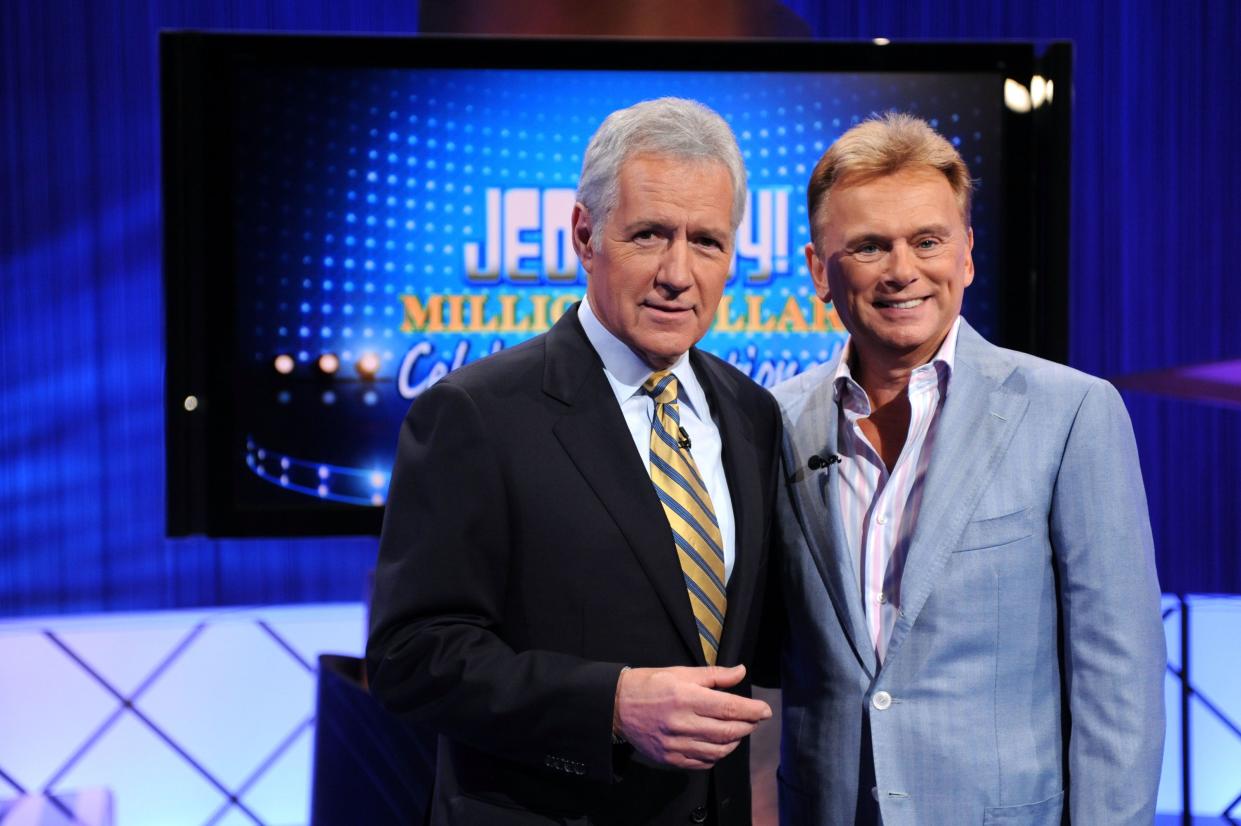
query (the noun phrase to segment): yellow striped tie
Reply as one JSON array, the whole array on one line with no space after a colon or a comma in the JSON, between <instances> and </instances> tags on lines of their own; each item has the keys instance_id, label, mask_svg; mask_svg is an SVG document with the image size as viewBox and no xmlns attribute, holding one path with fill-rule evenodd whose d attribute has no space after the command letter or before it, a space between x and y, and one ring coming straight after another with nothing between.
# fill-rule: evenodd
<instances>
[{"instance_id":1,"label":"yellow striped tie","mask_svg":"<svg viewBox=\"0 0 1241 826\"><path fill-rule=\"evenodd\" d=\"M642 389L656 401L650 441L650 474L670 525L707 664L715 664L724 621L726 602L724 554L720 531L708 492L689 450L690 442L680 423L678 403L679 385L674 374L660 370L649 377Z\"/></svg>"}]
</instances>

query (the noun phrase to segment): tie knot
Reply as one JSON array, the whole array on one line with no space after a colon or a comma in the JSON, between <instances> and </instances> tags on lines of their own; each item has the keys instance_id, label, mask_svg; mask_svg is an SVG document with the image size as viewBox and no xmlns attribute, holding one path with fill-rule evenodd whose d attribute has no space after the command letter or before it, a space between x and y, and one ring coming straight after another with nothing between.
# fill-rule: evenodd
<instances>
[{"instance_id":1,"label":"tie knot","mask_svg":"<svg viewBox=\"0 0 1241 826\"><path fill-rule=\"evenodd\" d=\"M674 374L669 371L657 371L648 378L643 385L643 390L654 399L657 404L675 404L678 398L679 388L678 382Z\"/></svg>"}]
</instances>

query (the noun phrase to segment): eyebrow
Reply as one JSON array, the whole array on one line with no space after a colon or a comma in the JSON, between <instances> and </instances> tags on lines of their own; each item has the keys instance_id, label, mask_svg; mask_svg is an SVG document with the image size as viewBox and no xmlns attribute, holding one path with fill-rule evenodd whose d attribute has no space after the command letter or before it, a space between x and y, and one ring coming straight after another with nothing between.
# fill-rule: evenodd
<instances>
[{"instance_id":1,"label":"eyebrow","mask_svg":"<svg viewBox=\"0 0 1241 826\"><path fill-rule=\"evenodd\" d=\"M891 240L890 236L882 233L866 231L845 239L845 248L852 248L865 243L885 243ZM909 237L916 237L928 235L948 236L952 234L951 228L944 224L931 224L919 227L909 234Z\"/></svg>"},{"instance_id":2,"label":"eyebrow","mask_svg":"<svg viewBox=\"0 0 1241 826\"><path fill-rule=\"evenodd\" d=\"M675 221L668 221L657 218L636 219L628 224L620 227L622 234L627 235L640 230L648 230L660 233L671 233L679 223ZM706 226L690 227L690 235L705 235L722 240L727 239L730 234L726 227L717 228Z\"/></svg>"},{"instance_id":3,"label":"eyebrow","mask_svg":"<svg viewBox=\"0 0 1241 826\"><path fill-rule=\"evenodd\" d=\"M622 234L629 234L636 231L643 230L668 231L672 225L670 223L656 218L642 218L621 227Z\"/></svg>"}]
</instances>

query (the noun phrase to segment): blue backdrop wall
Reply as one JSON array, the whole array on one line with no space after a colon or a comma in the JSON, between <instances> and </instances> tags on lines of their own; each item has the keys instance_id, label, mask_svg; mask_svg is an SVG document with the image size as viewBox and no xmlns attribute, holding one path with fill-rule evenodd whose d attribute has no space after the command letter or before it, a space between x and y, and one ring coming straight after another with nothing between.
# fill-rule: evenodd
<instances>
[{"instance_id":1,"label":"blue backdrop wall","mask_svg":"<svg viewBox=\"0 0 1241 826\"><path fill-rule=\"evenodd\" d=\"M394 0L179 3L172 0L49 0L44 3L8 3L0 14L0 407L0 615L175 607L192 605L359 599L375 548L374 539L271 541L168 540L164 538L160 185L157 38L159 28L415 32L418 5ZM1230 266L1241 220L1241 111L1234 101L1241 73L1241 11L1233 0L1186 2L998 2L991 0L872 0L847 6L822 0L787 0L820 38L1075 40L1076 44L1070 293L1071 363L1105 377L1241 355L1241 283ZM1241 412L1130 394L1127 398L1139 440L1165 590L1241 590L1241 516L1234 477L1241 464Z\"/></svg>"}]
</instances>

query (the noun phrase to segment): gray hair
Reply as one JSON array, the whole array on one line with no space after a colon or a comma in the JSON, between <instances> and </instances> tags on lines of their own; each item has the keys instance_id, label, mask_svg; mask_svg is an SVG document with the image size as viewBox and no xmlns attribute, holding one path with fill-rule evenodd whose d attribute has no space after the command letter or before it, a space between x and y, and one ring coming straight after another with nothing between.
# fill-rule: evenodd
<instances>
[{"instance_id":1,"label":"gray hair","mask_svg":"<svg viewBox=\"0 0 1241 826\"><path fill-rule=\"evenodd\" d=\"M604 225L617 203L619 175L625 160L638 155L654 155L694 161L722 163L729 172L733 186L731 225L735 233L744 213L747 185L745 166L733 132L720 115L705 105L688 99L665 97L638 103L610 114L591 138L585 153L577 191L577 200L588 210L592 231L592 244L597 250L602 239L598 229Z\"/></svg>"}]
</instances>

